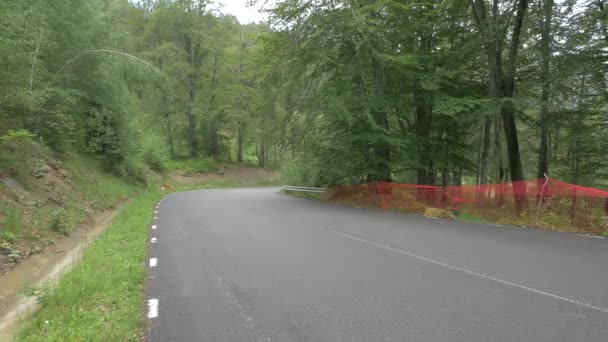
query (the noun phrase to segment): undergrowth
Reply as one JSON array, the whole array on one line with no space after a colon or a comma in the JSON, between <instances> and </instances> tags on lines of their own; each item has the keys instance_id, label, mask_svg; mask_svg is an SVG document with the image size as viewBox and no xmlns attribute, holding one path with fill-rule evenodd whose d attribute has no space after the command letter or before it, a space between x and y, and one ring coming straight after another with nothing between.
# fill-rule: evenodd
<instances>
[{"instance_id":1,"label":"undergrowth","mask_svg":"<svg viewBox=\"0 0 608 342\"><path fill-rule=\"evenodd\" d=\"M321 193L303 192L299 192L282 190L279 192L285 195L293 197L309 199L316 200L320 200L321 198Z\"/></svg>"}]
</instances>

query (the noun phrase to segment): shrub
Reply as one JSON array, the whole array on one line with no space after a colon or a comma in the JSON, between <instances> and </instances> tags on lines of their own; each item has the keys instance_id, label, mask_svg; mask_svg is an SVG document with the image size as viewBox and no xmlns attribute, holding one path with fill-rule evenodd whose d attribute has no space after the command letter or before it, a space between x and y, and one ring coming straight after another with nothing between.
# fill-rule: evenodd
<instances>
[{"instance_id":1,"label":"shrub","mask_svg":"<svg viewBox=\"0 0 608 342\"><path fill-rule=\"evenodd\" d=\"M32 139L36 137L36 135L26 130L19 130L15 131L13 130L9 130L6 135L0 136L0 142L8 142L22 140L27 140Z\"/></svg>"}]
</instances>

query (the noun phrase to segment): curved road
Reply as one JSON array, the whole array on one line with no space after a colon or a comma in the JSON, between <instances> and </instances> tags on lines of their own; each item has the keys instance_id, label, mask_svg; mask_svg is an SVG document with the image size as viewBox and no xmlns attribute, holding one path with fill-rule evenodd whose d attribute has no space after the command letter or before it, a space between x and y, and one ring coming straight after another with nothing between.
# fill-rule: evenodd
<instances>
[{"instance_id":1,"label":"curved road","mask_svg":"<svg viewBox=\"0 0 608 342\"><path fill-rule=\"evenodd\" d=\"M148 339L155 342L182 341L279 341L312 342L371 341L608 341L608 240L562 233L431 219L413 215L385 213L333 206L277 194L278 188L194 191L169 195L159 205L151 234L149 280L145 295L151 299Z\"/></svg>"}]
</instances>

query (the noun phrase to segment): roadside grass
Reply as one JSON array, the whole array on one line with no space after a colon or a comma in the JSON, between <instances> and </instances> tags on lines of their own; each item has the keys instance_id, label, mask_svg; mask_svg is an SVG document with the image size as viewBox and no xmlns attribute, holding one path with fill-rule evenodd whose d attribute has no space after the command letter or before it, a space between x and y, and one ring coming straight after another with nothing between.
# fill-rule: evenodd
<instances>
[{"instance_id":1,"label":"roadside grass","mask_svg":"<svg viewBox=\"0 0 608 342\"><path fill-rule=\"evenodd\" d=\"M144 192L129 203L114 219L109 227L86 249L77 265L65 274L55 284L48 284L40 289L28 292L35 295L42 307L25 327L18 337L17 341L137 341L141 339L144 316L142 310L143 300L143 291L146 275L145 259L147 254L147 240L153 205L165 194L160 190Z\"/></svg>"},{"instance_id":2,"label":"roadside grass","mask_svg":"<svg viewBox=\"0 0 608 342\"><path fill-rule=\"evenodd\" d=\"M455 214L455 216L458 220L470 222L483 223L490 223L491 221L479 216L472 213L461 211L457 211L453 213Z\"/></svg>"},{"instance_id":3,"label":"roadside grass","mask_svg":"<svg viewBox=\"0 0 608 342\"><path fill-rule=\"evenodd\" d=\"M282 190L279 193L289 196L293 197L302 198L320 201L321 199L321 193L302 192L298 192Z\"/></svg>"},{"instance_id":4,"label":"roadside grass","mask_svg":"<svg viewBox=\"0 0 608 342\"><path fill-rule=\"evenodd\" d=\"M42 307L23 328L16 341L140 341L145 327L144 298L144 288L147 274L146 261L149 229L154 205L167 193L159 190L148 190L138 195L118 213L108 228L94 241L87 247L77 265L66 273L57 281L38 288L27 289L26 294L35 297ZM176 187L176 191L182 191L217 188L252 187L270 184L265 181L246 183L226 180L209 182L202 184Z\"/></svg>"}]
</instances>

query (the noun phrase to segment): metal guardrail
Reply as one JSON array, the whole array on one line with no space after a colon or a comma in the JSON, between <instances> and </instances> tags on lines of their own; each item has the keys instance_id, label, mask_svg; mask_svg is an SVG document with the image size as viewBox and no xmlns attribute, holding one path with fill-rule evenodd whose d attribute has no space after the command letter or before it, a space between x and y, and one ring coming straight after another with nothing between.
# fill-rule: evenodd
<instances>
[{"instance_id":1,"label":"metal guardrail","mask_svg":"<svg viewBox=\"0 0 608 342\"><path fill-rule=\"evenodd\" d=\"M324 188L305 187L293 186L288 186L284 185L283 187L282 185L282 189L287 191L302 192L321 193L326 189Z\"/></svg>"}]
</instances>

